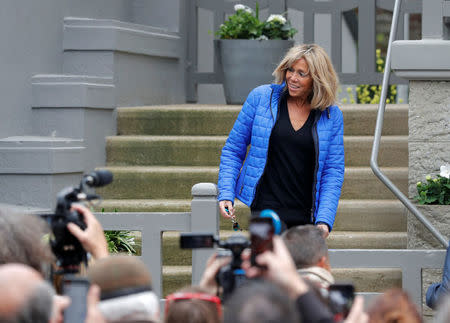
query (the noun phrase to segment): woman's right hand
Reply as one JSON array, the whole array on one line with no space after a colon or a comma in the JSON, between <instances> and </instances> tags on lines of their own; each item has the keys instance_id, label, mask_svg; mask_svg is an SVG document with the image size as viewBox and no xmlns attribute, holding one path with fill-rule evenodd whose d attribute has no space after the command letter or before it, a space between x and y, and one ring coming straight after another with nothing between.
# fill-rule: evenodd
<instances>
[{"instance_id":1,"label":"woman's right hand","mask_svg":"<svg viewBox=\"0 0 450 323\"><path fill-rule=\"evenodd\" d=\"M234 208L232 202L228 200L223 200L219 202L219 207L221 215L226 218L230 218L230 217L234 216ZM226 209L227 207L228 211L227 213Z\"/></svg>"}]
</instances>

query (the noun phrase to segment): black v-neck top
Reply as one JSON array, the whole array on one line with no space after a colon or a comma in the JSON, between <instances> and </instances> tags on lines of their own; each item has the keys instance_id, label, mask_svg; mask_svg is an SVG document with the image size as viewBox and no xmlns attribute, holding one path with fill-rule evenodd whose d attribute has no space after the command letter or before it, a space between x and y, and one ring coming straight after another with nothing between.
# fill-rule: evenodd
<instances>
[{"instance_id":1,"label":"black v-neck top","mask_svg":"<svg viewBox=\"0 0 450 323\"><path fill-rule=\"evenodd\" d=\"M279 109L279 117L275 124L270 137L266 167L258 185L254 201L252 205L252 211L267 209L275 210L288 227L301 224L310 223L311 219L313 177L315 165L315 152L312 134L315 110L311 111L307 120L301 128L295 131L290 121L287 103L287 94L281 98Z\"/></svg>"}]
</instances>

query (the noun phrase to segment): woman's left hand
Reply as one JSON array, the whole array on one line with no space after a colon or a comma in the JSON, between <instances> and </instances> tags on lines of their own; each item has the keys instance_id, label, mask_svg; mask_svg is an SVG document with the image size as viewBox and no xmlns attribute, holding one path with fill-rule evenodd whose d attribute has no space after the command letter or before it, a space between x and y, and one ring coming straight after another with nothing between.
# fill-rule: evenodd
<instances>
[{"instance_id":1,"label":"woman's left hand","mask_svg":"<svg viewBox=\"0 0 450 323\"><path fill-rule=\"evenodd\" d=\"M324 238L326 239L329 235L329 230L327 225L325 224L318 224L317 227L322 230Z\"/></svg>"}]
</instances>

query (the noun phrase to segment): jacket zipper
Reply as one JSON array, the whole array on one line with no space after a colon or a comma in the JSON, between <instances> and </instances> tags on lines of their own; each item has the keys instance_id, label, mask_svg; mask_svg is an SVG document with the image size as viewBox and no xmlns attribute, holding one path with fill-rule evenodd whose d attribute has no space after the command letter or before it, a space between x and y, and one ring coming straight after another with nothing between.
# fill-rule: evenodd
<instances>
[{"instance_id":1,"label":"jacket zipper","mask_svg":"<svg viewBox=\"0 0 450 323\"><path fill-rule=\"evenodd\" d=\"M315 119L312 130L312 134L313 138L315 153L315 167L313 177L312 197L311 218L311 222L314 223L315 219L314 215L315 211L316 190L317 180L317 176L319 161L319 145L317 129L317 124L321 114L320 112L316 111Z\"/></svg>"},{"instance_id":2,"label":"jacket zipper","mask_svg":"<svg viewBox=\"0 0 450 323\"><path fill-rule=\"evenodd\" d=\"M269 107L271 114L273 122L273 124L270 136L269 135L268 147L266 153L266 159L265 157L266 162L262 173L258 181L258 182L253 191L253 199L251 204L249 205L252 205L255 200L256 194L257 189L264 174L267 166L267 163L268 153L270 145L270 140L272 133L273 128L275 125L276 120L278 120L279 114L279 105L281 100L279 98L278 103L277 117L278 118L274 119L272 108L271 106L272 104L272 98L274 90L272 87L272 91L270 97L269 103Z\"/></svg>"}]
</instances>

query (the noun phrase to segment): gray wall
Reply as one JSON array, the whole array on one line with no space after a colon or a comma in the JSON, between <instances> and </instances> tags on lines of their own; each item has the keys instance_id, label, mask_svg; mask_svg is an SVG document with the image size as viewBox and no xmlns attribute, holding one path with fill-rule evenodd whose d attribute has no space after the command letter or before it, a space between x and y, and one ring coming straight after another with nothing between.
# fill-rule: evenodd
<instances>
[{"instance_id":1,"label":"gray wall","mask_svg":"<svg viewBox=\"0 0 450 323\"><path fill-rule=\"evenodd\" d=\"M0 203L7 203L53 209L56 194L61 188L77 184L83 173L105 164L105 136L115 135L114 107L121 106L184 103L184 51L183 30L183 18L180 14L183 3L178 0L3 0L0 15L0 121L0 184Z\"/></svg>"},{"instance_id":2,"label":"gray wall","mask_svg":"<svg viewBox=\"0 0 450 323\"><path fill-rule=\"evenodd\" d=\"M8 136L27 134L31 129L31 104L32 100L31 77L36 74L47 73L60 73L62 69L62 45L63 23L63 2L59 0L2 0L0 14L0 105L0 117L1 121L0 132L0 138Z\"/></svg>"}]
</instances>

